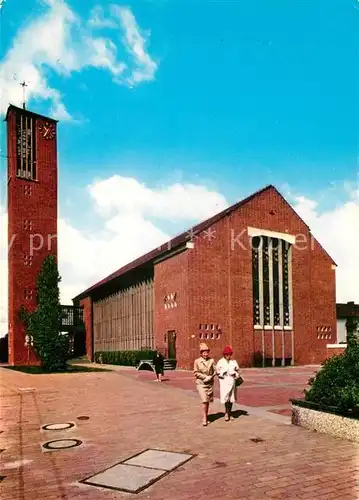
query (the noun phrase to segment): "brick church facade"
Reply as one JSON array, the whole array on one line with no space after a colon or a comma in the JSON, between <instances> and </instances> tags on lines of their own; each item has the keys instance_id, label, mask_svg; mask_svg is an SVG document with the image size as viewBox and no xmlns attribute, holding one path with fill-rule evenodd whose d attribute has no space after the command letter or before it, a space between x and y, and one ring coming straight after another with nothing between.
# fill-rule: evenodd
<instances>
[{"instance_id":1,"label":"brick church facade","mask_svg":"<svg viewBox=\"0 0 359 500\"><path fill-rule=\"evenodd\" d=\"M273 186L268 186L158 248L120 269L74 298L74 303L84 306L87 355L93 361L95 352L152 348L162 349L169 358L177 358L177 367L191 369L198 354L199 342L207 342L215 359L219 358L225 345L231 345L241 366L248 367L256 363L274 365L294 364L299 365L321 363L327 356L326 346L336 340L335 263L311 233L309 228Z\"/></svg>"},{"instance_id":2,"label":"brick church facade","mask_svg":"<svg viewBox=\"0 0 359 500\"><path fill-rule=\"evenodd\" d=\"M7 183L8 209L8 281L9 365L39 364L31 345L31 339L26 338L24 326L19 316L21 305L32 311L36 306L36 280L45 257L51 254L57 257L57 122L50 118L10 105L6 114L7 128L8 172Z\"/></svg>"}]
</instances>

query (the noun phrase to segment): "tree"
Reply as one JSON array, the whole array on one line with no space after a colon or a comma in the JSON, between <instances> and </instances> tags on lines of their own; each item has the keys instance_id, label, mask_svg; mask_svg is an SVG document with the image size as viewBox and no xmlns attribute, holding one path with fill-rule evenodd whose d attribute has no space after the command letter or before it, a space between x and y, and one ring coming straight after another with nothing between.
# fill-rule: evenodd
<instances>
[{"instance_id":1,"label":"tree","mask_svg":"<svg viewBox=\"0 0 359 500\"><path fill-rule=\"evenodd\" d=\"M346 321L347 339L347 346L349 350L359 348L359 319L353 316L349 316Z\"/></svg>"},{"instance_id":2,"label":"tree","mask_svg":"<svg viewBox=\"0 0 359 500\"><path fill-rule=\"evenodd\" d=\"M68 336L62 334L60 330L61 318L61 310L59 289L59 285L61 278L58 272L57 264L55 256L51 255L45 258L37 278L37 308L32 312L28 312L23 306L20 315L25 324L26 332L32 338L34 348L40 360L42 368L47 371L57 371L66 370L69 350L68 341Z\"/></svg>"}]
</instances>

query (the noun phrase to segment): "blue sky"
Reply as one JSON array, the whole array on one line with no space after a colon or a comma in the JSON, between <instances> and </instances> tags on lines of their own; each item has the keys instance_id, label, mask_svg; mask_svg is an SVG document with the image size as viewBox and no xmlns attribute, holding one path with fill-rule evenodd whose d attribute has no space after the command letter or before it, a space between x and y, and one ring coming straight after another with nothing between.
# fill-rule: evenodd
<instances>
[{"instance_id":1,"label":"blue sky","mask_svg":"<svg viewBox=\"0 0 359 500\"><path fill-rule=\"evenodd\" d=\"M289 184L296 189L310 194L342 179L354 178L356 170L357 144L357 14L354 0L277 1L251 0L222 2L173 0L146 1L128 2L141 29L151 30L148 51L158 64L155 80L134 89L124 88L113 83L108 73L90 69L63 79L50 72L49 81L63 93L67 109L84 120L80 125L60 124L60 150L63 181L81 181L84 175L103 176L121 170L125 174L134 174L149 182L172 180L172 169L181 171L187 180L201 179L214 183L234 200L245 184L248 192L266 183ZM3 10L3 48L9 48L18 29L44 8L34 0L23 1L21 10L17 1L7 0ZM101 3L72 0L68 5L83 17L87 17L92 6ZM48 112L47 103L32 105L42 112Z\"/></svg>"},{"instance_id":2,"label":"blue sky","mask_svg":"<svg viewBox=\"0 0 359 500\"><path fill-rule=\"evenodd\" d=\"M356 0L253 0L223 1L152 0L130 1L124 6L133 16L126 24L135 22L148 58L140 60L141 82L130 84L135 59L124 42L124 26L114 25L113 2L69 0L65 4L59 0L7 0L2 6L2 77L9 89L2 102L3 111L10 96L19 96L18 82L9 76L13 70L17 79L29 78L28 107L40 113L51 113L61 102L63 119L59 124L60 208L62 216L78 229L100 228L104 219L93 217L93 201L85 186L114 175L135 179L153 190L176 183L201 185L222 195L229 204L269 183L296 197L320 202L315 209L317 219L327 211L333 211L353 199L358 180L357 156L358 136L358 39L357 20L359 4ZM86 65L83 58L77 65L66 59L70 48L84 55L84 36L107 38L116 48L115 62L126 64L129 77L116 79L115 70L106 70L97 63ZM19 67L9 51L34 22L54 24L54 18L45 19L50 11L65 20L53 36L28 55ZM35 67L46 80L46 88L57 91L56 97L44 99L45 91L34 87L33 73L24 66ZM96 13L101 19L101 29L90 27L88 21ZM58 44L61 72L56 65L56 51L47 48L46 44ZM179 230L188 223L184 219L173 227ZM167 231L171 224L163 219L161 229ZM68 11L77 15L77 23L69 19ZM66 42L57 42L56 36L63 37L67 35ZM5 162L1 162L3 187ZM2 124L2 147L5 128Z\"/></svg>"}]
</instances>

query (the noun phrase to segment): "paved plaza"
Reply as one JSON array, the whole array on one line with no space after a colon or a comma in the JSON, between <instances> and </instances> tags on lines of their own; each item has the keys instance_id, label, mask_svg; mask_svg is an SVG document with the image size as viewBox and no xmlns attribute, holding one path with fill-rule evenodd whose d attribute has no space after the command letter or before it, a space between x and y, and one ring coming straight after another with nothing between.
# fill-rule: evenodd
<instances>
[{"instance_id":1,"label":"paved plaza","mask_svg":"<svg viewBox=\"0 0 359 500\"><path fill-rule=\"evenodd\" d=\"M99 500L128 498L161 500L216 499L359 499L359 445L312 432L290 425L288 398L301 396L308 379L315 371L315 367L242 370L246 382L241 389L234 420L226 423L221 415L222 409L217 400L211 407L212 421L208 427L202 427L200 409L192 374L184 371L167 372L163 384L153 382L153 373L117 368L113 371L55 375L29 375L0 368L2 401L0 427L1 469L1 498L8 500L39 500L82 499ZM104 488L104 484L117 487L120 480L134 493ZM58 449L63 445L73 446L66 449Z\"/></svg>"}]
</instances>

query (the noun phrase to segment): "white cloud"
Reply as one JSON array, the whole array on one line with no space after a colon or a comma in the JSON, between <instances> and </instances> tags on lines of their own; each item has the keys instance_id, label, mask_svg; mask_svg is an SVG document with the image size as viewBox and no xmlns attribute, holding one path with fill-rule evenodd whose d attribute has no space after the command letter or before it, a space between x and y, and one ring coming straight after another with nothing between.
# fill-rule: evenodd
<instances>
[{"instance_id":1,"label":"white cloud","mask_svg":"<svg viewBox=\"0 0 359 500\"><path fill-rule=\"evenodd\" d=\"M94 29L109 28L117 28L117 23L113 20L105 17L105 15L103 7L99 5L96 5L92 10L90 14L88 22L88 26Z\"/></svg>"},{"instance_id":2,"label":"white cloud","mask_svg":"<svg viewBox=\"0 0 359 500\"><path fill-rule=\"evenodd\" d=\"M89 190L95 202L96 209L105 216L114 213L136 213L145 214L149 217L154 217L174 221L191 219L195 215L196 220L203 220L226 207L227 203L224 197L219 193L208 190L205 186L188 184L176 184L152 189L132 178L123 177L115 175L110 178L96 182L89 186Z\"/></svg>"},{"instance_id":3,"label":"white cloud","mask_svg":"<svg viewBox=\"0 0 359 500\"><path fill-rule=\"evenodd\" d=\"M16 35L10 48L5 56L0 62L0 113L4 113L9 103L21 105L23 98L23 91L19 84L23 81L27 82L26 100L48 100L51 108L49 112L56 118L66 120L71 118L58 89L54 88L49 81L49 70L63 77L69 77L73 72L77 72L89 67L106 70L112 75L114 82L131 86L147 81L153 80L157 66L145 49L145 39L141 36L134 16L128 8L113 6L113 16L106 20L100 7L95 7L88 22L81 19L67 4L64 0L43 0L45 10L36 18L21 28ZM95 36L92 28L96 26L96 31L113 26L119 33L123 31L123 39L126 49L132 56L131 64L118 59L118 50L122 47L115 44L115 40L105 36Z\"/></svg>"},{"instance_id":4,"label":"white cloud","mask_svg":"<svg viewBox=\"0 0 359 500\"><path fill-rule=\"evenodd\" d=\"M116 77L125 71L126 67L126 64L117 61L117 47L110 39L102 38L92 38L87 36L85 40L87 46L86 51L87 55L86 59L88 65L98 68L106 69Z\"/></svg>"},{"instance_id":5,"label":"white cloud","mask_svg":"<svg viewBox=\"0 0 359 500\"><path fill-rule=\"evenodd\" d=\"M70 303L74 296L123 265L167 241L182 228L186 228L218 212L228 206L226 200L220 193L209 190L203 185L177 184L152 188L134 179L115 175L110 178L95 181L86 188L93 202L93 215L99 218L101 230L92 233L76 228L76 216L71 220L58 219L60 273L63 279L60 287L62 303ZM294 207L311 228L313 233L338 264L337 275L337 300L343 302L351 300L359 301L359 271L356 258L359 254L359 236L357 228L359 217L358 193L352 188L348 189L347 200L336 208L322 212L316 201L303 196L294 196ZM7 333L7 268L5 243L7 239L7 214L0 210L0 241L2 245L0 256L0 335ZM160 227L164 224L173 224L169 234Z\"/></svg>"},{"instance_id":6,"label":"white cloud","mask_svg":"<svg viewBox=\"0 0 359 500\"><path fill-rule=\"evenodd\" d=\"M136 68L127 80L128 83L132 85L138 84L144 81L149 81L154 79L154 76L157 69L157 63L153 61L144 48L149 37L150 32L143 33L141 34L140 29L133 14L130 9L126 7L112 6L111 10L114 16L118 16L119 19L124 31L123 41L127 50L131 55L134 61Z\"/></svg>"},{"instance_id":7,"label":"white cloud","mask_svg":"<svg viewBox=\"0 0 359 500\"><path fill-rule=\"evenodd\" d=\"M302 196L295 197L295 202L294 207L298 213L309 226L313 235L328 252L338 266L336 273L337 279L337 300L340 302L345 302L353 300L359 304L359 268L358 264L359 246L359 190L352 189L348 194L347 201L333 209L321 212L319 204L315 201Z\"/></svg>"}]
</instances>

